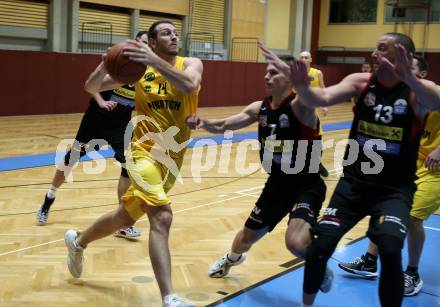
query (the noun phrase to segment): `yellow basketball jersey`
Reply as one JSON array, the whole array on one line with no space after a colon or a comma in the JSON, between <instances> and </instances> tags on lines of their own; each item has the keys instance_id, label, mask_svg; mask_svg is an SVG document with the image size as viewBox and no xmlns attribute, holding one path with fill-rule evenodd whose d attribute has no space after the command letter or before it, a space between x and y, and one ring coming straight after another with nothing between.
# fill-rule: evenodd
<instances>
[{"instance_id":1,"label":"yellow basketball jersey","mask_svg":"<svg viewBox=\"0 0 440 307\"><path fill-rule=\"evenodd\" d=\"M429 112L427 119L420 143L419 153L418 158L417 166L418 166L417 174L420 178L430 172L424 165L424 162L429 154L435 149L440 146L440 112ZM436 174L440 175L440 171L437 171Z\"/></svg>"},{"instance_id":2,"label":"yellow basketball jersey","mask_svg":"<svg viewBox=\"0 0 440 307\"><path fill-rule=\"evenodd\" d=\"M185 121L188 116L195 113L198 105L198 96L200 87L195 91L188 94L176 88L168 81L154 67L148 66L144 75L136 84L135 93L135 106L136 114L141 120L136 125L134 129L132 141L132 149L137 149L142 148L149 151L156 142L145 135L149 133L162 133L166 131L171 127L175 126L177 133L170 133L177 144L185 143L190 137L191 131L187 126ZM175 152L169 142L166 144L159 144L171 153L173 157L178 157L182 156L185 150ZM175 69L184 70L184 57L176 57Z\"/></svg>"},{"instance_id":3,"label":"yellow basketball jersey","mask_svg":"<svg viewBox=\"0 0 440 307\"><path fill-rule=\"evenodd\" d=\"M319 70L316 69L311 67L308 72L308 75L310 79L310 86L313 87L320 87L319 78L318 74Z\"/></svg>"},{"instance_id":4,"label":"yellow basketball jersey","mask_svg":"<svg viewBox=\"0 0 440 307\"><path fill-rule=\"evenodd\" d=\"M318 70L314 68L310 68L308 72L308 75L310 79L310 87L320 87L319 79L318 74ZM323 135L323 131L321 123L319 126L319 135L321 136ZM295 94L296 92L294 88L293 87L292 90ZM318 114L317 115L318 117Z\"/></svg>"}]
</instances>

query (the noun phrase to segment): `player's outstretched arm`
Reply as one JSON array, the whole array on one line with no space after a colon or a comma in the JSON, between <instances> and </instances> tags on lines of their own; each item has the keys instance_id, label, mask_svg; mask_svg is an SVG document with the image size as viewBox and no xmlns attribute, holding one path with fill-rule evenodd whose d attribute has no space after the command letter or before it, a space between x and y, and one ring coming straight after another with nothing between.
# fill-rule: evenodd
<instances>
[{"instance_id":1,"label":"player's outstretched arm","mask_svg":"<svg viewBox=\"0 0 440 307\"><path fill-rule=\"evenodd\" d=\"M271 64L290 79L292 85L295 89L302 102L312 107L325 107L344 102L349 101L350 98L359 94L368 81L369 74L356 74L350 75L337 84L333 86L325 88L311 88L306 65L301 61L296 60L287 64L280 59L276 54L260 43L259 46L268 63Z\"/></svg>"},{"instance_id":2,"label":"player's outstretched arm","mask_svg":"<svg viewBox=\"0 0 440 307\"><path fill-rule=\"evenodd\" d=\"M309 105L311 107L325 107L349 101L354 96L358 96L367 84L370 76L370 73L356 73L347 76L340 82L332 86L324 88L311 88L308 86L299 86L295 88L300 99L301 103ZM292 74L298 73L299 68L291 65Z\"/></svg>"},{"instance_id":3,"label":"player's outstretched arm","mask_svg":"<svg viewBox=\"0 0 440 307\"><path fill-rule=\"evenodd\" d=\"M216 134L223 133L228 130L235 130L243 128L248 126L255 122L257 118L261 105L262 101L257 101L252 103L246 107L239 113L223 119L211 119L213 120L202 119L196 115L189 116L187 120L187 125L192 129L201 128L209 132Z\"/></svg>"},{"instance_id":4,"label":"player's outstretched arm","mask_svg":"<svg viewBox=\"0 0 440 307\"><path fill-rule=\"evenodd\" d=\"M104 61L101 62L96 68L89 76L85 83L84 87L85 91L93 95L103 91L108 90L124 85L124 84L114 81L107 72L105 68Z\"/></svg>"}]
</instances>

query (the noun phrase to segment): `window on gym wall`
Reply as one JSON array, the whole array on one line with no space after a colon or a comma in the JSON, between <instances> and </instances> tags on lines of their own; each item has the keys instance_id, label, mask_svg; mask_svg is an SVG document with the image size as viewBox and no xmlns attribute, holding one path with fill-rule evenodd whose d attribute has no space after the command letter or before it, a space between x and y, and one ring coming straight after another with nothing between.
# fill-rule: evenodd
<instances>
[{"instance_id":1,"label":"window on gym wall","mask_svg":"<svg viewBox=\"0 0 440 307\"><path fill-rule=\"evenodd\" d=\"M429 20L430 23L440 23L440 0L402 0L398 1L394 0L395 1L386 1L387 5L385 7L385 22L418 22L423 23Z\"/></svg>"},{"instance_id":2,"label":"window on gym wall","mask_svg":"<svg viewBox=\"0 0 440 307\"><path fill-rule=\"evenodd\" d=\"M352 23L375 23L376 21L378 0L330 0L330 5L329 24Z\"/></svg>"}]
</instances>

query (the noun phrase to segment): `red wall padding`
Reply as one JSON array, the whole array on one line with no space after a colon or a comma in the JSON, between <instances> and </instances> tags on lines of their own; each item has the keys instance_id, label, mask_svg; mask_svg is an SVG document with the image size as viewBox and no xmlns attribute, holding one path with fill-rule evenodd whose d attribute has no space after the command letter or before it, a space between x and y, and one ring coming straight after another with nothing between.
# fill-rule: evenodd
<instances>
[{"instance_id":1,"label":"red wall padding","mask_svg":"<svg viewBox=\"0 0 440 307\"><path fill-rule=\"evenodd\" d=\"M23 51L0 51L0 65L1 69L0 82L2 90L0 116L11 115L48 114L71 113L80 113L85 111L89 98L88 94L83 90L83 84L90 73L100 61L100 55ZM200 107L245 105L265 97L264 83L265 63L253 63L214 61L204 61L204 70L200 100ZM316 66L324 72L326 85L334 84L343 78L347 74L346 70L343 65L331 66Z\"/></svg>"}]
</instances>

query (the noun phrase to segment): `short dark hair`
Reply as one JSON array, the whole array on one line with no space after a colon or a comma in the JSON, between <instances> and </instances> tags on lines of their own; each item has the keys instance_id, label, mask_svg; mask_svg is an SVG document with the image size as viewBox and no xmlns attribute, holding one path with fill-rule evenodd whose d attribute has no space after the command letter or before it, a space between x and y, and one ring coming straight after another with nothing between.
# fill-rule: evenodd
<instances>
[{"instance_id":1,"label":"short dark hair","mask_svg":"<svg viewBox=\"0 0 440 307\"><path fill-rule=\"evenodd\" d=\"M393 37L393 38L396 43L400 44L406 49L408 56L414 55L415 53L415 46L413 40L408 36L404 34L395 32L388 32L390 33L385 33L386 36L390 36Z\"/></svg>"},{"instance_id":2,"label":"short dark hair","mask_svg":"<svg viewBox=\"0 0 440 307\"><path fill-rule=\"evenodd\" d=\"M165 19L161 20L159 20L154 22L149 28L148 33L148 38L156 38L157 34L157 32L156 28L158 25L166 23L166 24L170 24L174 26L175 26L173 22L169 20Z\"/></svg>"},{"instance_id":3,"label":"short dark hair","mask_svg":"<svg viewBox=\"0 0 440 307\"><path fill-rule=\"evenodd\" d=\"M428 62L423 57L418 55L414 55L414 57L417 61L417 65L420 71L425 71L427 72L429 68Z\"/></svg>"},{"instance_id":4,"label":"short dark hair","mask_svg":"<svg viewBox=\"0 0 440 307\"><path fill-rule=\"evenodd\" d=\"M294 61L297 59L294 56L290 55L280 55L279 57L282 61L287 62Z\"/></svg>"},{"instance_id":5,"label":"short dark hair","mask_svg":"<svg viewBox=\"0 0 440 307\"><path fill-rule=\"evenodd\" d=\"M148 31L140 31L136 34L135 39L137 39L141 38L142 35L147 34L148 36Z\"/></svg>"}]
</instances>

